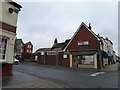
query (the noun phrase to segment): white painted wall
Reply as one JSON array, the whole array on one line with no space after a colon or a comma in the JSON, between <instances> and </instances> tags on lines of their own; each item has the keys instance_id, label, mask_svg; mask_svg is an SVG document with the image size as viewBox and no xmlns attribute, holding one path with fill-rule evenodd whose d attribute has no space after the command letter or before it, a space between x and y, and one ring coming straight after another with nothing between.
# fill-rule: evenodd
<instances>
[{"instance_id":1,"label":"white painted wall","mask_svg":"<svg viewBox=\"0 0 120 90\"><path fill-rule=\"evenodd\" d=\"M13 5L7 2L2 2L2 6L0 5L0 8L2 8L2 9L0 9L0 12L2 12L2 14L0 14L0 17L2 17L2 18L0 18L0 21L1 21L10 25L12 25L12 26L17 26L17 18L18 18L18 14L14 12L12 14L11 13L9 13L8 8L11 8L12 7L14 9L15 8L19 10L19 9L12 5ZM1 11L2 10L2 11Z\"/></svg>"},{"instance_id":2,"label":"white painted wall","mask_svg":"<svg viewBox=\"0 0 120 90\"><path fill-rule=\"evenodd\" d=\"M0 16L0 21L5 23L16 27L17 23L18 14L14 12L11 14L9 13L8 8L12 8L10 7L15 8L13 5L7 2L3 2L1 3L0 4L0 13L1 11ZM12 63L13 61L14 51L14 47L16 35L15 33L11 32L1 29L0 30L0 36L4 37L8 39L7 49L6 53L6 57L4 61L5 62ZM0 62L4 62L2 61L0 61Z\"/></svg>"}]
</instances>

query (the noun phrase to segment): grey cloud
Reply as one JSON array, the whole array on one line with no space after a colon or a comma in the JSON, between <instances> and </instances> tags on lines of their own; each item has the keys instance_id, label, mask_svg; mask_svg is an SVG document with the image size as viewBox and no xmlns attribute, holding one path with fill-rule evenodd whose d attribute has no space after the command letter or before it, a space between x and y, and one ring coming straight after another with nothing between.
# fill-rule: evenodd
<instances>
[{"instance_id":1,"label":"grey cloud","mask_svg":"<svg viewBox=\"0 0 120 90\"><path fill-rule=\"evenodd\" d=\"M19 15L17 37L22 38L25 40L23 41L27 41L31 40L34 44L34 51L39 47L50 47L53 43L54 38L58 37L59 42L72 37L72 36L83 20L88 26L89 21L91 23L92 27L92 28L96 34L98 33L104 36L109 37L110 37L115 44L113 45L116 45L117 39L116 41L117 35L117 3L113 3L107 2L109 3L99 2L94 3L89 2L85 3L81 2L77 3L53 3L49 2L51 3L34 2L34 3L23 2L20 4L24 7L23 8ZM116 48L115 49L117 52ZM114 29L114 33L113 31Z\"/></svg>"}]
</instances>

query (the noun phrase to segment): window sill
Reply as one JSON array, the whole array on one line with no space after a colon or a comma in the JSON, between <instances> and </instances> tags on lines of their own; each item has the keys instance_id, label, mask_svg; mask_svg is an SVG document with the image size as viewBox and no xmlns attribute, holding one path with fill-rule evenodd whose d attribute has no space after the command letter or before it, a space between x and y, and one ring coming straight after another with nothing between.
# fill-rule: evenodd
<instances>
[{"instance_id":1,"label":"window sill","mask_svg":"<svg viewBox=\"0 0 120 90\"><path fill-rule=\"evenodd\" d=\"M6 63L6 60L0 60L0 63Z\"/></svg>"}]
</instances>

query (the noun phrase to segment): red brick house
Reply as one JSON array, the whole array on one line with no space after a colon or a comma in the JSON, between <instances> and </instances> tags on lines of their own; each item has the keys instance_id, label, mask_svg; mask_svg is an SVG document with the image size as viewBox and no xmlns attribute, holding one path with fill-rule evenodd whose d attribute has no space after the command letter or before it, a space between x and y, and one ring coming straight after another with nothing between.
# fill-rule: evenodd
<instances>
[{"instance_id":1,"label":"red brick house","mask_svg":"<svg viewBox=\"0 0 120 90\"><path fill-rule=\"evenodd\" d=\"M30 41L24 44L24 53L32 53L33 51L33 46L31 42Z\"/></svg>"},{"instance_id":2,"label":"red brick house","mask_svg":"<svg viewBox=\"0 0 120 90\"><path fill-rule=\"evenodd\" d=\"M20 61L24 61L24 59L26 59L27 57L27 59L31 58L32 60L33 55L32 51L33 53L33 46L31 42L30 41L26 43L23 43L22 39L16 39L16 43L17 41L22 43L19 43L15 46L18 47L16 46L21 46L21 47L16 49L16 58L20 60Z\"/></svg>"}]
</instances>

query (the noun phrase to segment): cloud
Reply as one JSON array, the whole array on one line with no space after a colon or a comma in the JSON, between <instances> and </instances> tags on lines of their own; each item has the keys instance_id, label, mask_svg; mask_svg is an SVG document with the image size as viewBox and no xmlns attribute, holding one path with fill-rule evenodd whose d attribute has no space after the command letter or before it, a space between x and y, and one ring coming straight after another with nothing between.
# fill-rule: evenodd
<instances>
[{"instance_id":1,"label":"cloud","mask_svg":"<svg viewBox=\"0 0 120 90\"><path fill-rule=\"evenodd\" d=\"M32 41L34 45L34 52L37 48L44 47L51 47L55 38L57 37L60 43L66 39L71 38L74 33L82 22L85 22L88 26L88 23L91 23L93 31L97 34L103 35L102 36L110 38L113 42L115 46L113 47L117 47L117 36L118 30L117 26L118 26L117 22L118 18L117 10L117 2L112 3L110 2L72 2L74 3L68 2L60 2L62 3L54 2L21 2L21 4L23 7L22 11L19 14L18 24L17 35L18 38L22 38L25 42L30 41ZM117 52L116 48L114 48L116 52Z\"/></svg>"}]
</instances>

